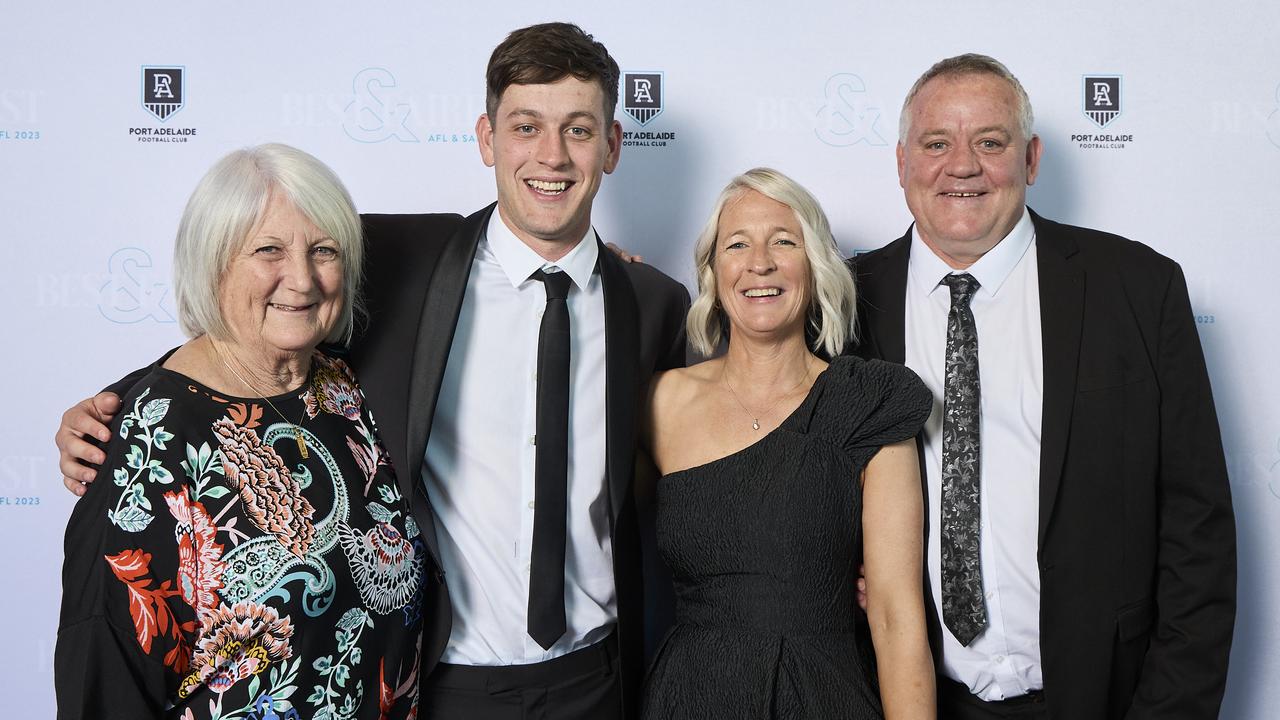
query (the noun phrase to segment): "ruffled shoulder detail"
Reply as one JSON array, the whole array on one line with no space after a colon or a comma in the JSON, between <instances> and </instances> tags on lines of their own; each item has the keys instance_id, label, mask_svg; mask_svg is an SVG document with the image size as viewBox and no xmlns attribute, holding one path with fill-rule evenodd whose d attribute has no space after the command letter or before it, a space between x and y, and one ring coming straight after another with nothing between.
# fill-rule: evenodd
<instances>
[{"instance_id":1,"label":"ruffled shoulder detail","mask_svg":"<svg viewBox=\"0 0 1280 720\"><path fill-rule=\"evenodd\" d=\"M813 405L808 416L808 433L825 438L859 462L867 460L881 447L916 436L929 416L933 405L932 393L913 371L903 365L877 360L865 360L851 356L842 356L834 359L818 381L820 391L812 394Z\"/></svg>"}]
</instances>

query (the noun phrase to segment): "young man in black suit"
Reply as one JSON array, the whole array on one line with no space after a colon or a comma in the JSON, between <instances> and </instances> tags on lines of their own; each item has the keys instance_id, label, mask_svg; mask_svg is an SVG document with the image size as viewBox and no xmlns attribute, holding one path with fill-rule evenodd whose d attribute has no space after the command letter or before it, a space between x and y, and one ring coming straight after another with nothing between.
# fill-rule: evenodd
<instances>
[{"instance_id":1,"label":"young man in black suit","mask_svg":"<svg viewBox=\"0 0 1280 720\"><path fill-rule=\"evenodd\" d=\"M494 51L488 67L486 110L475 128L483 161L495 170L498 202L466 218L453 215L366 215L367 258L365 292L370 321L353 343L350 357L431 555L422 667L424 716L443 718L506 718L533 712L549 718L634 717L643 660L641 564L633 472L638 414L651 373L684 363L685 289L649 266L623 263L603 246L591 225L591 206L603 176L617 167L622 127L613 119L620 70L603 46L572 24L550 23L516 30ZM110 401L100 396L69 411L57 436L69 488L92 477L74 458L95 461L98 453L79 436L99 436Z\"/></svg>"},{"instance_id":2,"label":"young man in black suit","mask_svg":"<svg viewBox=\"0 0 1280 720\"><path fill-rule=\"evenodd\" d=\"M860 287L861 354L908 364L935 391L935 410L920 439L929 508L927 561L939 682L939 718L1216 718L1224 690L1235 608L1235 540L1229 486L1211 391L1184 279L1177 264L1135 241L1045 220L1025 207L1026 188L1035 181L1042 150L1026 93L1006 67L986 56L966 55L941 61L917 81L905 100L897 150L899 177L916 224L901 239L852 261Z\"/></svg>"}]
</instances>

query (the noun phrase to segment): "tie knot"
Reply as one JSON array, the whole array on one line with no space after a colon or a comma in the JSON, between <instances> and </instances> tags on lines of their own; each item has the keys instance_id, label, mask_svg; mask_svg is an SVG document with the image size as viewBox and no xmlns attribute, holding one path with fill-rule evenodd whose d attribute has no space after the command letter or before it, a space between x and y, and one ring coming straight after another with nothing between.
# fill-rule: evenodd
<instances>
[{"instance_id":1,"label":"tie knot","mask_svg":"<svg viewBox=\"0 0 1280 720\"><path fill-rule=\"evenodd\" d=\"M549 273L539 269L531 277L543 283L546 294L547 300L566 300L572 280L566 272L561 271Z\"/></svg>"},{"instance_id":2,"label":"tie knot","mask_svg":"<svg viewBox=\"0 0 1280 720\"><path fill-rule=\"evenodd\" d=\"M974 292L980 285L976 278L966 272L962 274L949 274L943 278L941 282L949 287L951 292L952 305L968 304Z\"/></svg>"}]
</instances>

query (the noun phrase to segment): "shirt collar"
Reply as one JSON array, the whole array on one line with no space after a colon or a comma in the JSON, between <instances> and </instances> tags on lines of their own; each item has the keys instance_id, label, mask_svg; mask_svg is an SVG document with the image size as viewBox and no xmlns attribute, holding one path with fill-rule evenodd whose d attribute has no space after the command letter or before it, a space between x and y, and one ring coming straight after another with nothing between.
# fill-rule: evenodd
<instances>
[{"instance_id":1,"label":"shirt collar","mask_svg":"<svg viewBox=\"0 0 1280 720\"><path fill-rule=\"evenodd\" d=\"M1013 271L1035 239L1035 229L1028 211L1025 206L1021 218L1007 236L963 272L972 275L980 285L980 292L984 290L994 296ZM949 266L930 249L919 236L918 229L913 226L909 266L910 284L916 291L926 295L935 290L946 275L959 272Z\"/></svg>"},{"instance_id":2,"label":"shirt collar","mask_svg":"<svg viewBox=\"0 0 1280 720\"><path fill-rule=\"evenodd\" d=\"M490 217L486 232L486 239L492 254L514 288L519 288L537 270L554 267L566 272L580 291L586 289L597 264L598 254L597 238L593 229L589 227L582 240L566 255L553 263L545 260L518 238L502 219L496 207Z\"/></svg>"}]
</instances>

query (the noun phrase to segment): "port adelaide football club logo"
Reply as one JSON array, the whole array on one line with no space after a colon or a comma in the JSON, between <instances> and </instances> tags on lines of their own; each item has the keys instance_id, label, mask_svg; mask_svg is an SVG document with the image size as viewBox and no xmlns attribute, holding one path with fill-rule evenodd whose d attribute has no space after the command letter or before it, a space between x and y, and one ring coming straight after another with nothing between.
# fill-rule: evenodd
<instances>
[{"instance_id":1,"label":"port adelaide football club logo","mask_svg":"<svg viewBox=\"0 0 1280 720\"><path fill-rule=\"evenodd\" d=\"M1083 114L1099 129L1105 129L1122 115L1122 76L1095 74L1082 76L1082 102ZM1133 134L1081 132L1071 134L1071 141L1083 149L1123 149L1133 141Z\"/></svg>"},{"instance_id":2,"label":"port adelaide football club logo","mask_svg":"<svg viewBox=\"0 0 1280 720\"><path fill-rule=\"evenodd\" d=\"M167 127L168 121L186 105L187 79L186 68L182 66L142 66L141 71L141 104L144 110L161 123L161 126L138 126L129 128L129 135L141 143L185 143L197 135L196 128Z\"/></svg>"},{"instance_id":3,"label":"port adelaide football club logo","mask_svg":"<svg viewBox=\"0 0 1280 720\"><path fill-rule=\"evenodd\" d=\"M143 106L162 123L184 106L184 67L142 67L142 90Z\"/></svg>"},{"instance_id":4,"label":"port adelaide football club logo","mask_svg":"<svg viewBox=\"0 0 1280 720\"><path fill-rule=\"evenodd\" d=\"M1083 101L1085 115L1101 128L1105 127L1121 114L1121 76L1083 76Z\"/></svg>"},{"instance_id":5,"label":"port adelaide football club logo","mask_svg":"<svg viewBox=\"0 0 1280 720\"><path fill-rule=\"evenodd\" d=\"M623 73L622 82L622 106L624 113L642 128L646 128L664 111L665 81L664 73L659 71L628 71ZM623 147L667 147L674 143L676 136L675 131L662 131L655 128L623 132Z\"/></svg>"}]
</instances>

